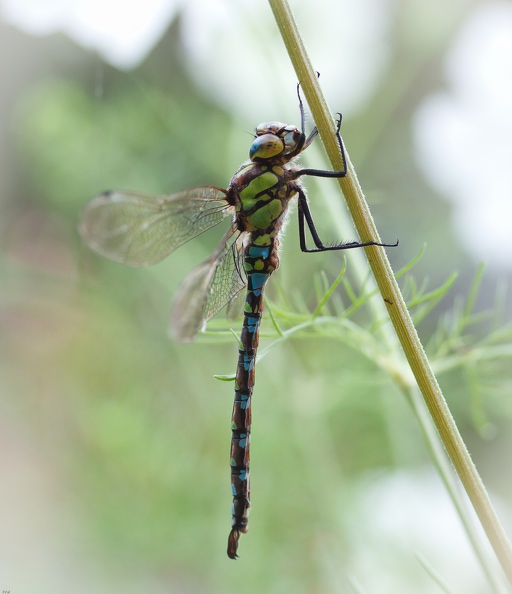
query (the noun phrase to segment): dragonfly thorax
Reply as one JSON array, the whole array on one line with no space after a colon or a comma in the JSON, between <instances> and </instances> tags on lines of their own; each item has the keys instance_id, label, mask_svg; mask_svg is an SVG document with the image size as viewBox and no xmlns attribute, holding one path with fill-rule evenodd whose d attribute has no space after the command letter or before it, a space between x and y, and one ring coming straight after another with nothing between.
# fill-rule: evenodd
<instances>
[{"instance_id":1,"label":"dragonfly thorax","mask_svg":"<svg viewBox=\"0 0 512 594\"><path fill-rule=\"evenodd\" d=\"M280 162L284 162L288 161L294 157L301 151L304 144L305 138L304 134L298 130L295 126L286 124L279 122L268 122L257 125L256 132L256 137L250 149L250 159L254 162L264 162L276 160Z\"/></svg>"}]
</instances>

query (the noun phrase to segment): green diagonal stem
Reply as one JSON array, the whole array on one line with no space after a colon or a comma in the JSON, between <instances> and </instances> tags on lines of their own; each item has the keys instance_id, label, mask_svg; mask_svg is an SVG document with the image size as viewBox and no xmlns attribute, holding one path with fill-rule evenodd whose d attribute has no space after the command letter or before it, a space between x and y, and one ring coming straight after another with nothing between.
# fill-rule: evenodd
<instances>
[{"instance_id":1,"label":"green diagonal stem","mask_svg":"<svg viewBox=\"0 0 512 594\"><path fill-rule=\"evenodd\" d=\"M464 487L503 569L512 584L512 547L492 505L482 481L472 461L448 407L418 336L383 248L371 246L365 249L368 260L394 328L421 393L449 457ZM332 166L336 170L343 169L343 164L336 138L334 120L320 89L317 74L310 62L287 0L268 0L276 21ZM347 152L345 151L348 170L347 176L338 180L361 241L381 241ZM405 375L396 378L404 387L411 388Z\"/></svg>"}]
</instances>

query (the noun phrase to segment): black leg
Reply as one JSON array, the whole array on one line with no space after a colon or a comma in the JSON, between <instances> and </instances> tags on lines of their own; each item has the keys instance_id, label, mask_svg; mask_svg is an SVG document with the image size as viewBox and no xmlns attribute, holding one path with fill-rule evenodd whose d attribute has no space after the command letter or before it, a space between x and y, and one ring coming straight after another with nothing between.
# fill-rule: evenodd
<instances>
[{"instance_id":1,"label":"black leg","mask_svg":"<svg viewBox=\"0 0 512 594\"><path fill-rule=\"evenodd\" d=\"M301 132L305 137L305 112L300 92L300 80L297 84L297 95L298 99L301 118ZM311 143L318 133L316 126L310 134L307 139L303 148L303 151ZM320 74L317 70L317 77L320 78ZM338 129L339 132L339 126Z\"/></svg>"},{"instance_id":2,"label":"black leg","mask_svg":"<svg viewBox=\"0 0 512 594\"><path fill-rule=\"evenodd\" d=\"M305 134L305 112L300 94L300 82L297 85L297 94L299 102L299 106L301 118L301 132L305 140L303 145L297 153L301 152L307 148L318 134L318 129L317 131L316 125L306 139Z\"/></svg>"},{"instance_id":3,"label":"black leg","mask_svg":"<svg viewBox=\"0 0 512 594\"><path fill-rule=\"evenodd\" d=\"M300 92L300 82L298 82L297 85L297 95L299 103L299 107L301 119L301 131L304 136L305 136L305 112Z\"/></svg>"},{"instance_id":4,"label":"black leg","mask_svg":"<svg viewBox=\"0 0 512 594\"><path fill-rule=\"evenodd\" d=\"M299 235L300 247L303 252L309 253L350 249L368 246L395 247L398 245L398 241L393 244L389 244L374 242L358 242L356 241L338 244L334 244L325 246L321 240L315 227L306 197L302 189L298 187L298 209ZM306 233L304 221L306 222L316 247L312 249L307 247L306 238Z\"/></svg>"},{"instance_id":5,"label":"black leg","mask_svg":"<svg viewBox=\"0 0 512 594\"><path fill-rule=\"evenodd\" d=\"M307 168L296 171L294 177L296 178L304 175L308 175L317 177L336 178L341 178L346 176L347 170L345 154L342 140L340 134L340 129L342 121L342 114L338 112L337 128L336 133L341 154L343 163L343 170L335 171L312 169ZM305 142L302 150L305 150L318 133L316 126ZM302 108L301 109L301 113L303 113Z\"/></svg>"}]
</instances>

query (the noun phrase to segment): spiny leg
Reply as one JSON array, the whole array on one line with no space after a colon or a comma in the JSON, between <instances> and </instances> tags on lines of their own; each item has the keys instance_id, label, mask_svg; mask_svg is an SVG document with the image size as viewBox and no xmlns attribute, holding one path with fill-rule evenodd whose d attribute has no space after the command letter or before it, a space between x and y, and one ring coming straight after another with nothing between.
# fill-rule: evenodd
<instances>
[{"instance_id":1,"label":"spiny leg","mask_svg":"<svg viewBox=\"0 0 512 594\"><path fill-rule=\"evenodd\" d=\"M374 245L384 247L396 247L398 244L398 239L394 244L381 243L372 241L366 242L359 242L355 241L330 245L324 245L319 236L314 223L306 196L301 187L297 185L298 201L299 233L300 247L303 252L309 253L350 249ZM296 171L294 177L297 178L303 175L308 175L316 177L335 178L341 178L346 176L347 172L347 168L344 147L341 137L340 132L342 120L342 114L338 113L336 133L337 138L343 163L343 169L338 171L323 170L306 168ZM313 250L307 247L305 228L304 222L306 222L316 247ZM307 147L309 142L309 137L304 146ZM303 113L302 102L301 105L301 113Z\"/></svg>"},{"instance_id":2,"label":"spiny leg","mask_svg":"<svg viewBox=\"0 0 512 594\"><path fill-rule=\"evenodd\" d=\"M301 85L299 81L297 84L297 95L299 104L299 108L301 117L301 131L305 138L305 111L303 103L300 92ZM316 125L306 139L303 146L302 145L301 151L306 149L311 143L318 134L318 130ZM339 128L341 124L341 114L340 116L340 120L338 124L337 131L339 135ZM320 78L320 74L317 70L317 77Z\"/></svg>"},{"instance_id":3,"label":"spiny leg","mask_svg":"<svg viewBox=\"0 0 512 594\"><path fill-rule=\"evenodd\" d=\"M336 130L336 135L343 164L343 170L334 171L306 168L295 171L294 178L297 178L304 175L308 175L317 177L336 178L341 178L346 176L347 172L346 158L345 155L344 146L341 138L340 131L342 120L342 114L338 112L338 116ZM304 144L302 151L306 149L314 138L318 133L316 126Z\"/></svg>"},{"instance_id":4,"label":"spiny leg","mask_svg":"<svg viewBox=\"0 0 512 594\"><path fill-rule=\"evenodd\" d=\"M381 243L372 241L366 242L359 242L355 241L330 245L324 245L319 236L314 223L304 191L299 186L297 190L299 196L298 201L299 238L301 251L308 253L342 250L357 248L368 246L395 247L399 244L398 240L393 244ZM316 247L311 249L307 247L305 227L304 221L306 222Z\"/></svg>"}]
</instances>

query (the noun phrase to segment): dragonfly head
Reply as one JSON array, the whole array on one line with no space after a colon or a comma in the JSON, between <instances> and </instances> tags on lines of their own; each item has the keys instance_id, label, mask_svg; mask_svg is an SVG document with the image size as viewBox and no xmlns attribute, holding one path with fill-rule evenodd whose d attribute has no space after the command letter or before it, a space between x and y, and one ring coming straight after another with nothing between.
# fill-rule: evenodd
<instances>
[{"instance_id":1,"label":"dragonfly head","mask_svg":"<svg viewBox=\"0 0 512 594\"><path fill-rule=\"evenodd\" d=\"M278 122L267 122L259 125L256 129L256 137L250 149L250 159L254 162L261 162L270 161L276 158L283 161L288 161L297 155L302 149L305 139L304 134L299 131L295 126L285 124Z\"/></svg>"}]
</instances>

